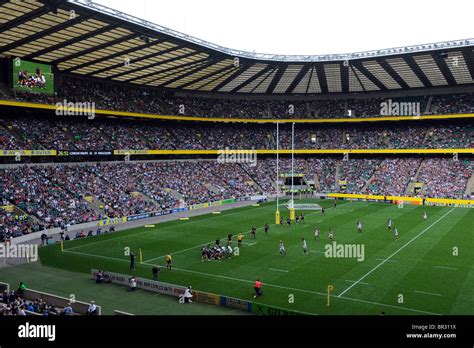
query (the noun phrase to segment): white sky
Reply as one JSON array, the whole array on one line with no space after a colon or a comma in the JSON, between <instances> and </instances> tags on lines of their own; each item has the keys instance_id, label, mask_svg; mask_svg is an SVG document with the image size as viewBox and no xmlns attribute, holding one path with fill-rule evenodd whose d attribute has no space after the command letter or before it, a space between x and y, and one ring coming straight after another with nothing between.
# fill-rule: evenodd
<instances>
[{"instance_id":1,"label":"white sky","mask_svg":"<svg viewBox=\"0 0 474 348\"><path fill-rule=\"evenodd\" d=\"M260 53L287 54L316 54L349 53L368 50L460 39L474 38L474 0L453 0L449 1L429 0L302 0L169 0L92 0L98 3L219 45L224 47Z\"/></svg>"}]
</instances>

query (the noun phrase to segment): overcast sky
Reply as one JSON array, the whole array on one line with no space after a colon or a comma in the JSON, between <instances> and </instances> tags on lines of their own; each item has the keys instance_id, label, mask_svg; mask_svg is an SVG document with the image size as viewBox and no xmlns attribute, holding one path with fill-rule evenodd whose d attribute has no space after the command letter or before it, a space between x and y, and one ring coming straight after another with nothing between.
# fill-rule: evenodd
<instances>
[{"instance_id":1,"label":"overcast sky","mask_svg":"<svg viewBox=\"0 0 474 348\"><path fill-rule=\"evenodd\" d=\"M474 38L474 0L441 1L437 0L328 0L324 1L296 0L289 1L275 0L117 0L93 0L93 1L118 10L225 47L252 52L282 54L313 54L350 53L354 52L449 40Z\"/></svg>"}]
</instances>

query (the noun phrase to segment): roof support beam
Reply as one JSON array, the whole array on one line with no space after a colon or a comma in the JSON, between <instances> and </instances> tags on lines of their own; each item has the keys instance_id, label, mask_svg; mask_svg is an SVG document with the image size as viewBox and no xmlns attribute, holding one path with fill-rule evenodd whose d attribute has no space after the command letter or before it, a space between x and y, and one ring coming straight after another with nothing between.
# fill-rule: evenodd
<instances>
[{"instance_id":1,"label":"roof support beam","mask_svg":"<svg viewBox=\"0 0 474 348\"><path fill-rule=\"evenodd\" d=\"M433 58L439 69L443 75L448 84L448 85L453 86L457 84L457 83L452 74L447 64L446 59L448 59L448 57L444 58L439 55L439 53L435 52L431 54Z\"/></svg>"},{"instance_id":2,"label":"roof support beam","mask_svg":"<svg viewBox=\"0 0 474 348\"><path fill-rule=\"evenodd\" d=\"M33 35L29 36L17 41L11 43L6 46L0 48L1 51L6 52L21 46L25 44L30 44L35 41L48 35L66 28L73 25L83 22L94 16L90 14L85 16L77 16L73 19L71 19L62 23L39 32ZM27 59L31 59L33 55L36 56L36 54L32 55L29 55L23 58Z\"/></svg>"},{"instance_id":3,"label":"roof support beam","mask_svg":"<svg viewBox=\"0 0 474 348\"><path fill-rule=\"evenodd\" d=\"M243 66L245 65L240 64L235 72L228 77L223 81L216 86L212 91L212 92L216 92L218 91L232 81L238 76L248 70L251 66L252 65Z\"/></svg>"},{"instance_id":4,"label":"roof support beam","mask_svg":"<svg viewBox=\"0 0 474 348\"><path fill-rule=\"evenodd\" d=\"M410 87L409 86L392 67L385 59L378 59L377 61L382 68L404 89L409 89Z\"/></svg>"},{"instance_id":5,"label":"roof support beam","mask_svg":"<svg viewBox=\"0 0 474 348\"><path fill-rule=\"evenodd\" d=\"M350 68L357 80L363 91L366 92L365 86L363 84L360 78L352 65L350 65Z\"/></svg>"},{"instance_id":6,"label":"roof support beam","mask_svg":"<svg viewBox=\"0 0 474 348\"><path fill-rule=\"evenodd\" d=\"M463 57L472 79L474 80L474 50L470 48L465 48L467 49L462 50L462 53Z\"/></svg>"},{"instance_id":7,"label":"roof support beam","mask_svg":"<svg viewBox=\"0 0 474 348\"><path fill-rule=\"evenodd\" d=\"M37 57L51 52L73 44L92 37L98 35L100 35L106 32L115 29L120 25L117 23L115 24L110 24L98 29L92 31L83 35L78 36L71 39L54 45L41 50L34 53L25 57L25 59L32 59L33 57Z\"/></svg>"},{"instance_id":8,"label":"roof support beam","mask_svg":"<svg viewBox=\"0 0 474 348\"><path fill-rule=\"evenodd\" d=\"M275 68L272 68L268 74L252 89L250 93L254 93L254 91L260 87L263 83L267 81L267 79L271 78L272 73L275 71ZM268 85L267 88L268 90Z\"/></svg>"},{"instance_id":9,"label":"roof support beam","mask_svg":"<svg viewBox=\"0 0 474 348\"><path fill-rule=\"evenodd\" d=\"M89 48L57 59L51 62L57 65L57 64L70 60L86 55L92 52L95 52L104 48L112 46L116 44L124 42L134 38L138 35L132 32L132 34L103 43L97 46L94 46ZM66 71L77 70L86 66L97 63L101 61L106 60L110 58L110 56L106 56L86 63L81 64L78 66L64 70ZM123 51L118 53L119 55L124 53Z\"/></svg>"},{"instance_id":10,"label":"roof support beam","mask_svg":"<svg viewBox=\"0 0 474 348\"><path fill-rule=\"evenodd\" d=\"M389 89L369 71L363 65L360 61L355 61L353 64L354 67L367 78L376 86L381 90L385 91Z\"/></svg>"},{"instance_id":11,"label":"roof support beam","mask_svg":"<svg viewBox=\"0 0 474 348\"><path fill-rule=\"evenodd\" d=\"M218 71L211 72L192 81L186 83L178 87L180 88L184 88L195 83L197 83L210 77L232 69L236 67L232 64L230 66L226 66L222 68L217 70Z\"/></svg>"},{"instance_id":12,"label":"roof support beam","mask_svg":"<svg viewBox=\"0 0 474 348\"><path fill-rule=\"evenodd\" d=\"M415 61L412 55L406 55L404 58L406 62L421 82L423 83L424 87L433 87L432 83L429 80Z\"/></svg>"},{"instance_id":13,"label":"roof support beam","mask_svg":"<svg viewBox=\"0 0 474 348\"><path fill-rule=\"evenodd\" d=\"M315 66L317 73L318 78L320 87L323 94L325 94L329 92L328 90L328 86L326 77L323 65L321 62L320 64L316 64Z\"/></svg>"},{"instance_id":14,"label":"roof support beam","mask_svg":"<svg viewBox=\"0 0 474 348\"><path fill-rule=\"evenodd\" d=\"M309 88L311 84L312 78L314 73L315 67L313 66L311 66L311 70L309 76L307 85L305 90L305 94L308 94Z\"/></svg>"},{"instance_id":15,"label":"roof support beam","mask_svg":"<svg viewBox=\"0 0 474 348\"><path fill-rule=\"evenodd\" d=\"M285 94L287 93L291 93L291 91L293 91L299 83L304 77L309 70L310 69L310 65L307 64L303 66L303 67L300 71L295 77L294 79L285 92Z\"/></svg>"},{"instance_id":16,"label":"roof support beam","mask_svg":"<svg viewBox=\"0 0 474 348\"><path fill-rule=\"evenodd\" d=\"M135 63L151 58L155 57L160 54L164 54L175 51L181 47L171 47L162 51L156 52L152 52L140 57L131 59L128 61L128 65L130 66ZM123 62L117 63L113 65L102 68L99 69L86 74L88 76L92 75L96 75L102 73L106 71L111 71L118 68L124 66L125 62L124 60ZM144 67L139 67L141 68L136 68L126 72L131 73L142 69ZM122 75L122 72L115 74L108 77L113 78L119 75ZM119 56L126 54L125 51L120 51L118 55ZM163 42L155 42L154 45L158 45ZM106 56L104 60L110 59L110 56ZM76 68L73 70L77 70L80 68ZM146 67L147 68L151 67L151 65ZM136 47L135 49L132 51L136 51ZM86 64L89 65L89 63Z\"/></svg>"},{"instance_id":17,"label":"roof support beam","mask_svg":"<svg viewBox=\"0 0 474 348\"><path fill-rule=\"evenodd\" d=\"M158 77L146 83L148 85L159 80L167 77L175 73L174 71L177 70L187 67L193 68L197 66L201 67L202 66L208 61L210 60L207 57L202 59L177 66L176 66L161 70L149 76L158 76ZM140 76L140 77L129 80L126 82L134 81L143 78L143 76Z\"/></svg>"},{"instance_id":18,"label":"roof support beam","mask_svg":"<svg viewBox=\"0 0 474 348\"><path fill-rule=\"evenodd\" d=\"M199 91L200 90L212 83L223 76L221 76L218 74L217 73L214 78L211 79L203 85L199 87ZM225 71L225 73L223 75L229 71L231 71L236 70L238 69L234 66L229 67L231 68L227 68L228 71Z\"/></svg>"},{"instance_id":19,"label":"roof support beam","mask_svg":"<svg viewBox=\"0 0 474 348\"><path fill-rule=\"evenodd\" d=\"M165 82L163 84L166 88L166 86L186 77L187 77L193 74L197 71L203 69L204 69L215 64L220 61L217 59L211 59L199 66L192 68L184 73L178 76L172 78L172 79Z\"/></svg>"},{"instance_id":20,"label":"roof support beam","mask_svg":"<svg viewBox=\"0 0 474 348\"><path fill-rule=\"evenodd\" d=\"M288 65L284 64L286 65L280 64L282 65L277 66L277 71L268 87L267 92L269 93L273 93L273 92L281 78L284 73L288 67Z\"/></svg>"},{"instance_id":21,"label":"roof support beam","mask_svg":"<svg viewBox=\"0 0 474 348\"><path fill-rule=\"evenodd\" d=\"M340 64L341 82L341 87L342 93L348 93L349 91L349 72L350 66L349 68L350 61L346 61Z\"/></svg>"},{"instance_id":22,"label":"roof support beam","mask_svg":"<svg viewBox=\"0 0 474 348\"><path fill-rule=\"evenodd\" d=\"M275 68L271 66L267 66L267 67L258 72L248 79L242 82L231 90L229 93L233 93L246 86L255 80L269 71L270 70Z\"/></svg>"},{"instance_id":23,"label":"roof support beam","mask_svg":"<svg viewBox=\"0 0 474 348\"><path fill-rule=\"evenodd\" d=\"M0 32L4 32L16 27L35 18L39 17L51 11L50 10L47 5L43 5L43 6L18 17L1 25L0 26ZM20 2L17 3L20 4Z\"/></svg>"},{"instance_id":24,"label":"roof support beam","mask_svg":"<svg viewBox=\"0 0 474 348\"><path fill-rule=\"evenodd\" d=\"M160 74L168 69L156 72L149 74L146 70L163 64L190 57L202 52L191 52L186 54L175 57L170 58L148 65L148 66L136 68L130 71L127 71L128 74L141 70L144 70L144 74L137 76L125 81L130 82L135 80L140 79L145 75L152 76L156 74ZM209 59L209 57L205 57L198 60L192 62L188 62L171 68L169 69L174 69L182 67L199 62L205 61ZM113 78L122 74L121 72L110 77ZM179 49L183 47L175 47L174 50ZM157 53L162 55L162 52L169 51L167 50ZM155 56L158 54L156 53L153 55ZM142 60L139 59L135 61Z\"/></svg>"}]
</instances>

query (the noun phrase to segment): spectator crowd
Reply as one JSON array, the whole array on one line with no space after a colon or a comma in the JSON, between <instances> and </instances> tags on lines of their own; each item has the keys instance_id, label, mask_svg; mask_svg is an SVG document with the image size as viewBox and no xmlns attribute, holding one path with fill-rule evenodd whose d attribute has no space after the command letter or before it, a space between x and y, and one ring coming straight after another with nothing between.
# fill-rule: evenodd
<instances>
[{"instance_id":1,"label":"spectator crowd","mask_svg":"<svg viewBox=\"0 0 474 348\"><path fill-rule=\"evenodd\" d=\"M272 158L257 159L256 166L252 166L247 163L220 163L216 160L168 160L136 162L109 162L70 164L15 165L0 168L0 201L5 208L0 208L0 240L53 227L61 227L108 218L120 217L171 209L183 206L264 193L271 194L276 192L276 161ZM465 159L455 160L451 158L383 158L377 159L355 158L343 160L330 157L318 158L295 158L294 174L303 174L303 183L317 192L340 192L391 195L414 195L409 189L411 183L423 183L423 188L418 195L430 197L469 198L466 194L467 184L473 173L472 161ZM280 174L291 174L291 158L281 158L279 164Z\"/></svg>"},{"instance_id":2,"label":"spectator crowd","mask_svg":"<svg viewBox=\"0 0 474 348\"><path fill-rule=\"evenodd\" d=\"M309 100L305 101L297 100L285 100L270 98L254 99L211 97L207 98L176 95L174 92L163 90L154 90L139 86L135 87L113 85L107 82L90 81L77 78L68 77L61 80L57 93L53 96L38 94L16 92L9 97L18 101L25 101L52 104L66 100L70 102L93 102L98 109L156 114L222 118L321 118L372 117L381 116L381 103L387 100L382 98ZM400 98L392 98L392 102L413 103L419 103L421 114L446 114L469 113L474 112L474 94L464 93L462 94L442 95Z\"/></svg>"},{"instance_id":3,"label":"spectator crowd","mask_svg":"<svg viewBox=\"0 0 474 348\"><path fill-rule=\"evenodd\" d=\"M234 149L276 149L277 136L275 124L238 124L198 122L168 122L129 120L73 118L65 119L18 116L12 117L0 115L0 149L9 150L25 150L42 149L66 151L100 150L170 150L174 149L193 150L207 149L212 150L229 148ZM348 149L460 148L474 148L474 124L471 120L466 122L418 123L363 125L353 126L332 124L318 125L298 124L295 128L295 149ZM281 124L279 128L279 145L281 149L291 149L291 124Z\"/></svg>"}]
</instances>

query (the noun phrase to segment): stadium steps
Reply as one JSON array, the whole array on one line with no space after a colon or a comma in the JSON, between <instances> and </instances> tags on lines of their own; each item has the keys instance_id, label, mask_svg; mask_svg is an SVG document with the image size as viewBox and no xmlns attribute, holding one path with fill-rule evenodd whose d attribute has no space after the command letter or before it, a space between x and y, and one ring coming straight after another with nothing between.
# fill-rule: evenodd
<instances>
[{"instance_id":1,"label":"stadium steps","mask_svg":"<svg viewBox=\"0 0 474 348\"><path fill-rule=\"evenodd\" d=\"M375 167L374 165L374 169L370 177L366 182L365 184L361 190L362 193L366 193L369 186L374 178L374 177L382 163L383 163L383 161L379 161L381 162L376 165Z\"/></svg>"},{"instance_id":2,"label":"stadium steps","mask_svg":"<svg viewBox=\"0 0 474 348\"><path fill-rule=\"evenodd\" d=\"M241 164L239 164L239 165L244 172L251 178L253 182L253 186L258 190L263 193L264 191L262 187L256 178L254 178L251 174L246 168L248 166ZM266 178L267 180L271 178L268 175Z\"/></svg>"},{"instance_id":3,"label":"stadium steps","mask_svg":"<svg viewBox=\"0 0 474 348\"><path fill-rule=\"evenodd\" d=\"M317 174L315 174L317 173L313 174L314 185L316 190L319 192L320 192L321 188L319 178Z\"/></svg>"},{"instance_id":4,"label":"stadium steps","mask_svg":"<svg viewBox=\"0 0 474 348\"><path fill-rule=\"evenodd\" d=\"M151 148L153 148L151 143L149 139L145 136L138 130L137 129L135 133L139 138L139 139L143 141ZM165 130L165 132L169 134L170 133Z\"/></svg>"},{"instance_id":5,"label":"stadium steps","mask_svg":"<svg viewBox=\"0 0 474 348\"><path fill-rule=\"evenodd\" d=\"M269 180L272 184L272 187L275 188L276 188L277 185L274 179L271 175L267 174L266 176L268 181Z\"/></svg>"},{"instance_id":6,"label":"stadium steps","mask_svg":"<svg viewBox=\"0 0 474 348\"><path fill-rule=\"evenodd\" d=\"M205 186L207 189L215 194L220 194L221 192L221 190L215 186L209 183L206 183Z\"/></svg>"},{"instance_id":7,"label":"stadium steps","mask_svg":"<svg viewBox=\"0 0 474 348\"><path fill-rule=\"evenodd\" d=\"M421 170L423 162L423 160L420 162L413 178L408 184L406 189L404 192L404 194L408 194L412 192L414 192L414 187L416 182L418 182L418 176ZM424 187L422 187L421 192L420 190L419 194L423 194L424 192Z\"/></svg>"},{"instance_id":8,"label":"stadium steps","mask_svg":"<svg viewBox=\"0 0 474 348\"><path fill-rule=\"evenodd\" d=\"M377 164L372 167L372 171L369 178L368 179L365 183L361 190L362 193L366 193L367 191L368 186L373 178L373 177L377 171L382 162L380 159Z\"/></svg>"},{"instance_id":9,"label":"stadium steps","mask_svg":"<svg viewBox=\"0 0 474 348\"><path fill-rule=\"evenodd\" d=\"M7 124L3 125L0 125L0 135L2 135L6 137L13 137L22 142L22 137L15 131L13 127L10 128L9 129Z\"/></svg>"},{"instance_id":10,"label":"stadium steps","mask_svg":"<svg viewBox=\"0 0 474 348\"><path fill-rule=\"evenodd\" d=\"M155 205L159 205L159 202L158 202L152 198L143 193L139 191L134 191L134 195L138 196L136 197L142 197L140 198L144 201L148 201L154 203ZM183 199L183 197L179 198L182 199ZM175 192L177 193L176 190Z\"/></svg>"},{"instance_id":11,"label":"stadium steps","mask_svg":"<svg viewBox=\"0 0 474 348\"><path fill-rule=\"evenodd\" d=\"M24 216L26 215L27 216L29 220L33 221L33 224L39 224L43 221L38 217L32 213L33 214L30 214L27 212L23 210L12 202L10 201L8 201L9 204L7 205L12 205L13 207L13 211L11 212L13 215Z\"/></svg>"},{"instance_id":12,"label":"stadium steps","mask_svg":"<svg viewBox=\"0 0 474 348\"><path fill-rule=\"evenodd\" d=\"M465 193L466 195L471 196L474 192L474 172L469 179L467 183Z\"/></svg>"},{"instance_id":13,"label":"stadium steps","mask_svg":"<svg viewBox=\"0 0 474 348\"><path fill-rule=\"evenodd\" d=\"M423 141L423 143L421 144L425 145L432 142L433 141L431 137L430 138L430 133L434 131L436 129L432 128L430 128L426 131Z\"/></svg>"},{"instance_id":14,"label":"stadium steps","mask_svg":"<svg viewBox=\"0 0 474 348\"><path fill-rule=\"evenodd\" d=\"M305 103L306 113L306 117L310 117L311 116L311 112L310 103L308 102Z\"/></svg>"},{"instance_id":15,"label":"stadium steps","mask_svg":"<svg viewBox=\"0 0 474 348\"><path fill-rule=\"evenodd\" d=\"M89 199L86 199L86 202L87 200L89 206L93 209L96 214L100 216L103 212L104 211L101 207L105 206L105 204L99 200L94 196L91 195Z\"/></svg>"},{"instance_id":16,"label":"stadium steps","mask_svg":"<svg viewBox=\"0 0 474 348\"><path fill-rule=\"evenodd\" d=\"M0 137L2 137L9 138L13 136L13 137L15 136L0 124Z\"/></svg>"},{"instance_id":17,"label":"stadium steps","mask_svg":"<svg viewBox=\"0 0 474 348\"><path fill-rule=\"evenodd\" d=\"M71 129L66 126L62 127L61 127L63 132L68 136L70 141L73 143L77 142L76 141L75 138L75 133L74 135L72 131L71 130Z\"/></svg>"},{"instance_id":18,"label":"stadium steps","mask_svg":"<svg viewBox=\"0 0 474 348\"><path fill-rule=\"evenodd\" d=\"M433 99L433 96L429 96L424 112L425 115L431 113L431 107Z\"/></svg>"},{"instance_id":19,"label":"stadium steps","mask_svg":"<svg viewBox=\"0 0 474 348\"><path fill-rule=\"evenodd\" d=\"M340 167L340 162L338 161L336 161L336 168L334 180L335 180L334 183L336 188L340 187L339 186Z\"/></svg>"},{"instance_id":20,"label":"stadium steps","mask_svg":"<svg viewBox=\"0 0 474 348\"><path fill-rule=\"evenodd\" d=\"M168 188L164 190L168 192L174 199L179 201L180 200L185 200L183 195L178 192L178 191L171 189Z\"/></svg>"},{"instance_id":21,"label":"stadium steps","mask_svg":"<svg viewBox=\"0 0 474 348\"><path fill-rule=\"evenodd\" d=\"M42 222L38 217L32 214L28 214L28 213L24 211L20 208L15 205L14 206L13 214L18 215L27 215L29 219L33 221L33 222L38 224L41 222Z\"/></svg>"},{"instance_id":22,"label":"stadium steps","mask_svg":"<svg viewBox=\"0 0 474 348\"><path fill-rule=\"evenodd\" d=\"M265 103L268 114L271 119L273 116L272 110L270 104L267 102Z\"/></svg>"},{"instance_id":23,"label":"stadium steps","mask_svg":"<svg viewBox=\"0 0 474 348\"><path fill-rule=\"evenodd\" d=\"M276 138L273 132L269 132L269 137L270 137L268 141L269 148L272 149L276 149Z\"/></svg>"}]
</instances>

